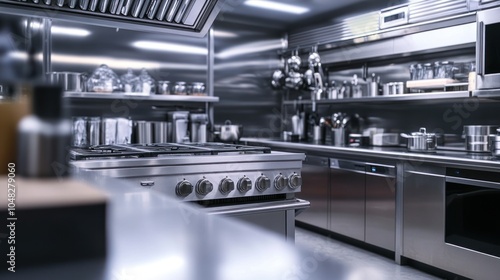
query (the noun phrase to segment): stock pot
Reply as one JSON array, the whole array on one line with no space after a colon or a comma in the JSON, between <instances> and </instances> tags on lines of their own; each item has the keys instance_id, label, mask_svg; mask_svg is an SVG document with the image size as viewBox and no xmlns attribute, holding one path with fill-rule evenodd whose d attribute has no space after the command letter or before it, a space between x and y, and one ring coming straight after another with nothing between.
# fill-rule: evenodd
<instances>
[{"instance_id":1,"label":"stock pot","mask_svg":"<svg viewBox=\"0 0 500 280\"><path fill-rule=\"evenodd\" d=\"M407 143L407 147L408 151L423 152L435 152L436 148L436 133L427 133L425 128L420 128L419 132L414 132L410 135L403 133L401 135L402 137L407 138L408 142Z\"/></svg>"}]
</instances>

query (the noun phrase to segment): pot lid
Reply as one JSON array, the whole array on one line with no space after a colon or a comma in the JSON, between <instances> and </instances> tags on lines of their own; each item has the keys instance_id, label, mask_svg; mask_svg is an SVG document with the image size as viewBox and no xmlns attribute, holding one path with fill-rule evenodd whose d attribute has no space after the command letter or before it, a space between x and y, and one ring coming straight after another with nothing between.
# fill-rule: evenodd
<instances>
[{"instance_id":1,"label":"pot lid","mask_svg":"<svg viewBox=\"0 0 500 280\"><path fill-rule=\"evenodd\" d=\"M413 136L435 136L435 133L428 133L426 132L426 128L423 127L419 129L419 132L414 132L410 134Z\"/></svg>"}]
</instances>

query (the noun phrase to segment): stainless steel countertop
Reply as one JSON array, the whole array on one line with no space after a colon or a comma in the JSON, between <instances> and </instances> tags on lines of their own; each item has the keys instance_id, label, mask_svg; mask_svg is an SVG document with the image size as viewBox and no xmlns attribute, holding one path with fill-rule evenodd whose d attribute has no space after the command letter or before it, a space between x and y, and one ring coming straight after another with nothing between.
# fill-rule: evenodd
<instances>
[{"instance_id":1,"label":"stainless steel countertop","mask_svg":"<svg viewBox=\"0 0 500 280\"><path fill-rule=\"evenodd\" d=\"M408 152L406 147L338 147L325 144L316 144L300 142L285 142L279 139L257 138L241 138L240 141L248 145L258 145L267 146L273 149L302 152L308 152L327 157L335 157L339 156L352 157L367 157L387 159L398 161L414 161L459 166L470 166L498 170L500 167L500 158L497 158L488 153L469 153L451 148L450 149L438 148L435 153L426 153Z\"/></svg>"},{"instance_id":2,"label":"stainless steel countertop","mask_svg":"<svg viewBox=\"0 0 500 280\"><path fill-rule=\"evenodd\" d=\"M189 205L175 201L159 193L112 178L81 173L80 177L92 183L109 195L107 218L107 244L108 252L105 260L99 260L57 264L38 267L30 267L16 266L16 274L1 270L0 279L111 279L115 280L144 279L208 280L303 279L336 279L350 279L364 268L349 267L330 260L319 252L296 247L275 235L229 218L220 216L208 215Z\"/></svg>"}]
</instances>

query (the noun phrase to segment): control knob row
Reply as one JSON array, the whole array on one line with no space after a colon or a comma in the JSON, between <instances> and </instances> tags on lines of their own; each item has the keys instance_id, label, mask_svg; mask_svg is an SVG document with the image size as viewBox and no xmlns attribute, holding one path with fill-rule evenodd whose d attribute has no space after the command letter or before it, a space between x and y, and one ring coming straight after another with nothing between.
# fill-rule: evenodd
<instances>
[{"instance_id":1,"label":"control knob row","mask_svg":"<svg viewBox=\"0 0 500 280\"><path fill-rule=\"evenodd\" d=\"M177 196L186 197L194 191L199 195L204 196L213 191L213 184L207 179L203 178L198 181L195 187L187 180L183 180L176 185L175 190ZM281 174L275 177L274 182L274 187L280 191L284 189L288 186L292 189L296 189L302 186L302 177L298 174L294 173L289 178ZM235 183L230 178L223 178L219 185L219 192L226 195L233 191L235 188ZM256 179L255 184L256 189L260 192L263 192L271 187L271 181L266 175L261 175ZM251 179L245 176L245 177L240 178L236 186L239 192L246 193L252 189L252 183Z\"/></svg>"}]
</instances>

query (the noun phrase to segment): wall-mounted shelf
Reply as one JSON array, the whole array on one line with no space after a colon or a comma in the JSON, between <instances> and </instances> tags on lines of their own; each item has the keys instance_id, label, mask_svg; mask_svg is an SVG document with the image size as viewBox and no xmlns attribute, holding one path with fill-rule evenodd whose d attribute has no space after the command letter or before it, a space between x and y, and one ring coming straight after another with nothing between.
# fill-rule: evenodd
<instances>
[{"instance_id":1,"label":"wall-mounted shelf","mask_svg":"<svg viewBox=\"0 0 500 280\"><path fill-rule=\"evenodd\" d=\"M64 97L75 100L79 99L92 100L92 99L99 100L129 100L146 101L153 102L158 105L164 105L170 103L215 103L219 101L219 97L207 96L174 95L136 95L120 93L105 93L83 92L65 92Z\"/></svg>"},{"instance_id":2,"label":"wall-mounted shelf","mask_svg":"<svg viewBox=\"0 0 500 280\"><path fill-rule=\"evenodd\" d=\"M382 103L389 102L415 101L438 100L445 100L450 99L465 98L470 97L470 91L452 91L450 92L420 93L403 94L399 95L379 96L372 97L352 98L339 99L317 100L316 103L318 105L332 105L336 104L357 103L369 103L378 102ZM283 102L284 105L288 105L301 104L308 105L312 104L312 100L288 100Z\"/></svg>"}]
</instances>

